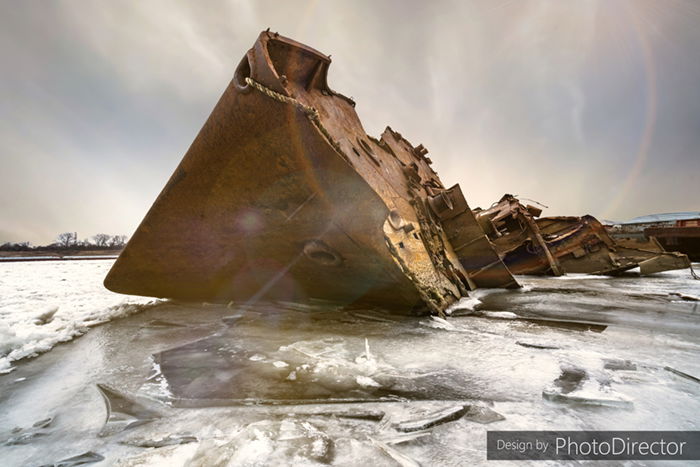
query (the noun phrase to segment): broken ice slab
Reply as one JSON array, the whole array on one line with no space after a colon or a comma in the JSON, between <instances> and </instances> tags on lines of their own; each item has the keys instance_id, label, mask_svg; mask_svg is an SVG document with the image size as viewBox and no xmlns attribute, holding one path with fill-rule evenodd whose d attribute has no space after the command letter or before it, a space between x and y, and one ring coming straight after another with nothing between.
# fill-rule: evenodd
<instances>
[{"instance_id":1,"label":"broken ice slab","mask_svg":"<svg viewBox=\"0 0 700 467\"><path fill-rule=\"evenodd\" d=\"M609 370L618 371L637 371L637 365L629 360L626 360L614 358L604 359L604 368Z\"/></svg>"},{"instance_id":2,"label":"broken ice slab","mask_svg":"<svg viewBox=\"0 0 700 467\"><path fill-rule=\"evenodd\" d=\"M23 445L28 444L35 440L35 439L46 435L46 433L35 431L30 431L8 438L3 444L7 446L18 445Z\"/></svg>"},{"instance_id":3,"label":"broken ice slab","mask_svg":"<svg viewBox=\"0 0 700 467\"><path fill-rule=\"evenodd\" d=\"M663 367L665 370L692 381L700 383L700 378L698 378L694 376L678 370L668 366Z\"/></svg>"},{"instance_id":4,"label":"broken ice slab","mask_svg":"<svg viewBox=\"0 0 700 467\"><path fill-rule=\"evenodd\" d=\"M153 421L161 416L160 412L154 407L156 403L141 398L131 397L121 393L103 384L96 384L97 387L104 400L106 407L106 416L105 423L99 436L107 436L129 428Z\"/></svg>"},{"instance_id":5,"label":"broken ice slab","mask_svg":"<svg viewBox=\"0 0 700 467\"><path fill-rule=\"evenodd\" d=\"M52 417L48 417L34 423L31 427L27 428L26 430L20 427L16 427L11 430L11 434L15 435L1 443L5 445L21 445L28 444L38 438L46 435L47 433L41 429L48 427L53 422L54 418Z\"/></svg>"},{"instance_id":6,"label":"broken ice slab","mask_svg":"<svg viewBox=\"0 0 700 467\"><path fill-rule=\"evenodd\" d=\"M394 424L396 430L404 432L416 432L426 430L435 426L457 420L463 418L477 423L486 424L492 423L498 421L505 420L504 416L488 407L475 404L459 405L445 408L419 417L414 419L400 422Z\"/></svg>"},{"instance_id":7,"label":"broken ice slab","mask_svg":"<svg viewBox=\"0 0 700 467\"><path fill-rule=\"evenodd\" d=\"M38 326L43 325L50 323L53 319L59 308L58 306L53 306L35 316L33 323Z\"/></svg>"},{"instance_id":8,"label":"broken ice slab","mask_svg":"<svg viewBox=\"0 0 700 467\"><path fill-rule=\"evenodd\" d=\"M53 422L54 418L52 417L47 417L47 418L40 420L31 425L35 428L43 428L47 427Z\"/></svg>"},{"instance_id":9,"label":"broken ice slab","mask_svg":"<svg viewBox=\"0 0 700 467\"><path fill-rule=\"evenodd\" d=\"M421 430L423 431L407 432L384 437L378 439L376 440L390 445L400 444L408 442L425 437L430 436L432 432L429 430Z\"/></svg>"},{"instance_id":10,"label":"broken ice slab","mask_svg":"<svg viewBox=\"0 0 700 467\"><path fill-rule=\"evenodd\" d=\"M330 437L314 425L308 422L291 419L286 419L279 421L265 420L249 424L237 432L231 440L223 444L207 440L203 441L189 461L189 466L206 467L213 465L286 465L295 464L308 465L331 464L335 456L335 443Z\"/></svg>"},{"instance_id":11,"label":"broken ice slab","mask_svg":"<svg viewBox=\"0 0 700 467\"><path fill-rule=\"evenodd\" d=\"M524 347L531 348L547 350L554 349L560 349L561 347L546 343L535 342L523 341L516 341L516 344Z\"/></svg>"},{"instance_id":12,"label":"broken ice slab","mask_svg":"<svg viewBox=\"0 0 700 467\"><path fill-rule=\"evenodd\" d=\"M380 421L384 418L385 414L383 411L375 410L363 410L359 409L357 410L324 411L322 412L310 412L308 416L325 416L343 418L358 420L375 421Z\"/></svg>"},{"instance_id":13,"label":"broken ice slab","mask_svg":"<svg viewBox=\"0 0 700 467\"><path fill-rule=\"evenodd\" d=\"M185 327L185 325L161 319L156 319L148 322L143 325L143 327L154 328L168 328L181 327Z\"/></svg>"},{"instance_id":14,"label":"broken ice slab","mask_svg":"<svg viewBox=\"0 0 700 467\"><path fill-rule=\"evenodd\" d=\"M61 460L55 463L42 465L41 467L72 467L91 463L102 462L105 458L101 455L91 451L89 451L82 454L76 456Z\"/></svg>"},{"instance_id":15,"label":"broken ice slab","mask_svg":"<svg viewBox=\"0 0 700 467\"><path fill-rule=\"evenodd\" d=\"M441 329L445 330L452 331L456 330L456 327L451 323L445 319L435 316L431 316L429 320L425 320L420 322L420 324L429 327L437 329Z\"/></svg>"},{"instance_id":16,"label":"broken ice slab","mask_svg":"<svg viewBox=\"0 0 700 467\"><path fill-rule=\"evenodd\" d=\"M631 409L634 405L633 401L621 394L616 393L612 391L576 391L567 393L563 393L555 388L547 388L542 392L543 398L555 402L566 403L576 405L586 405L610 407Z\"/></svg>"},{"instance_id":17,"label":"broken ice slab","mask_svg":"<svg viewBox=\"0 0 700 467\"><path fill-rule=\"evenodd\" d=\"M420 467L420 463L400 452L394 448L382 442L371 437L368 437L373 444L384 452L397 462L401 467Z\"/></svg>"},{"instance_id":18,"label":"broken ice slab","mask_svg":"<svg viewBox=\"0 0 700 467\"><path fill-rule=\"evenodd\" d=\"M501 414L488 407L480 405L473 404L468 406L468 409L462 418L475 422L483 424L487 424L503 420L506 418Z\"/></svg>"},{"instance_id":19,"label":"broken ice slab","mask_svg":"<svg viewBox=\"0 0 700 467\"><path fill-rule=\"evenodd\" d=\"M520 318L518 314L512 312L506 311L484 311L481 315L488 318L497 319L503 319L512 320Z\"/></svg>"},{"instance_id":20,"label":"broken ice slab","mask_svg":"<svg viewBox=\"0 0 700 467\"><path fill-rule=\"evenodd\" d=\"M457 420L469 411L469 406L459 405L442 409L431 413L416 419L399 422L394 425L398 431L409 432L425 430L434 426Z\"/></svg>"},{"instance_id":21,"label":"broken ice slab","mask_svg":"<svg viewBox=\"0 0 700 467\"><path fill-rule=\"evenodd\" d=\"M172 434L159 439L132 439L120 442L121 444L130 445L130 446L148 448L158 448L168 446L184 444L190 443L199 441L197 437L187 434Z\"/></svg>"},{"instance_id":22,"label":"broken ice slab","mask_svg":"<svg viewBox=\"0 0 700 467\"><path fill-rule=\"evenodd\" d=\"M582 321L567 320L547 318L539 318L527 317L525 318L520 318L524 321L530 322L541 326L545 326L553 328L564 329L579 331L590 331L599 333L605 331L608 326L602 324L590 322Z\"/></svg>"},{"instance_id":23,"label":"broken ice slab","mask_svg":"<svg viewBox=\"0 0 700 467\"><path fill-rule=\"evenodd\" d=\"M226 325L228 326L232 326L236 324L243 316L243 314L235 314L237 315L232 315L221 318L222 322Z\"/></svg>"}]
</instances>

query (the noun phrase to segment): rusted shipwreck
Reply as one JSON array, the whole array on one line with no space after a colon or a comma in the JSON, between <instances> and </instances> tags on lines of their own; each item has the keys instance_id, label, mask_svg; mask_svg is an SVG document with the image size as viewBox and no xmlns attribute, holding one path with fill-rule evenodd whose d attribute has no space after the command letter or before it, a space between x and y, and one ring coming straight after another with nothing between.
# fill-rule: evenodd
<instances>
[{"instance_id":1,"label":"rusted shipwreck","mask_svg":"<svg viewBox=\"0 0 700 467\"><path fill-rule=\"evenodd\" d=\"M475 214L478 221L498 251L507 267L515 274L546 274L559 275L567 273L581 273L614 275L639 266L642 275L669 270L688 268L690 264L688 257L682 253L666 251L658 242L651 240L640 242L613 240L603 225L592 216L572 217L539 217L543 210L531 205L524 205L515 196L507 194L487 210L476 209Z\"/></svg>"},{"instance_id":2,"label":"rusted shipwreck","mask_svg":"<svg viewBox=\"0 0 700 467\"><path fill-rule=\"evenodd\" d=\"M265 30L243 58L226 90L180 163L105 279L106 288L121 293L192 300L253 301L261 298L290 301L321 299L350 304L376 305L386 308L441 313L452 303L476 287L518 287L468 205L458 185L445 189L422 145L414 146L388 126L378 140L366 134L354 109L355 101L332 90L326 82L331 58L293 40Z\"/></svg>"},{"instance_id":3,"label":"rusted shipwreck","mask_svg":"<svg viewBox=\"0 0 700 467\"><path fill-rule=\"evenodd\" d=\"M609 234L619 243L625 243L637 246L645 246L652 245L686 254L691 261L700 261L700 212L681 212L677 213L666 213L643 216L621 223L615 223L606 226Z\"/></svg>"}]
</instances>

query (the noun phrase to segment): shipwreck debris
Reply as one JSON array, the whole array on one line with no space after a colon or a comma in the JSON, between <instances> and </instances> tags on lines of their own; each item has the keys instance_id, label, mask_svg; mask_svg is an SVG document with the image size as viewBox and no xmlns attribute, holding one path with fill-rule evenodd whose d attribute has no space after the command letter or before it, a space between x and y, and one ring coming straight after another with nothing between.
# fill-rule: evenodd
<instances>
[{"instance_id":1,"label":"shipwreck debris","mask_svg":"<svg viewBox=\"0 0 700 467\"><path fill-rule=\"evenodd\" d=\"M628 241L633 241L645 243L651 241L658 244L663 248L670 251L677 251L685 254L693 261L700 261L700 212L684 212L655 214L638 217L631 220L606 226L611 236L617 240L624 239Z\"/></svg>"},{"instance_id":2,"label":"shipwreck debris","mask_svg":"<svg viewBox=\"0 0 700 467\"><path fill-rule=\"evenodd\" d=\"M105 286L114 292L188 300L253 301L264 298L301 302L316 298L347 304L362 303L389 309L424 311L438 314L476 287L519 287L476 220L458 185L446 189L433 169L424 145L413 146L399 133L388 127L378 140L366 134L354 109L354 101L330 89L326 81L331 58L291 39L264 31L240 62L232 80L193 143L105 279Z\"/></svg>"},{"instance_id":3,"label":"shipwreck debris","mask_svg":"<svg viewBox=\"0 0 700 467\"><path fill-rule=\"evenodd\" d=\"M645 275L668 270L689 268L690 263L687 257L681 253L666 251L654 240L646 240L643 244L633 243L625 239L614 240L600 222L592 216L572 217L540 217L542 209L521 204L519 199L512 195L507 194L487 210L475 209L476 217L510 270L516 274L545 274L560 275L566 273L581 273L614 275L639 266L641 274Z\"/></svg>"}]
</instances>

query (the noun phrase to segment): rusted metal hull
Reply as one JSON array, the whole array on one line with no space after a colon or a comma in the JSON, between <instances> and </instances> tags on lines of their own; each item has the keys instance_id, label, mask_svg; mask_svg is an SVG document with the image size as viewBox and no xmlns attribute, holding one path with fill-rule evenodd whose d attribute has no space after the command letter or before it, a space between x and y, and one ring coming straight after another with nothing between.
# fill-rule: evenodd
<instances>
[{"instance_id":1,"label":"rusted metal hull","mask_svg":"<svg viewBox=\"0 0 700 467\"><path fill-rule=\"evenodd\" d=\"M563 271L557 259L551 252L540 232L539 228L536 224L535 219L542 211L532 206L523 206L515 196L506 194L488 210L476 210L475 215L506 264L509 269L515 274L536 274L551 273L555 275L561 275Z\"/></svg>"},{"instance_id":2,"label":"rusted metal hull","mask_svg":"<svg viewBox=\"0 0 700 467\"><path fill-rule=\"evenodd\" d=\"M532 206L524 206L513 195L505 195L498 203L486 210L479 210L475 213L510 270L516 274L551 274L578 273L614 275L639 266L641 274L649 274L667 270L688 268L690 263L685 255L666 251L657 243L649 243L642 245L618 242L612 239L603 225L592 216L572 217L555 217L537 218L542 211Z\"/></svg>"},{"instance_id":3,"label":"rusted metal hull","mask_svg":"<svg viewBox=\"0 0 700 467\"><path fill-rule=\"evenodd\" d=\"M691 261L700 261L700 213L693 212L654 214L640 217L627 222L606 226L609 234L617 243L626 242L640 248L653 249L661 249L670 252L677 252L687 255Z\"/></svg>"},{"instance_id":4,"label":"rusted metal hull","mask_svg":"<svg viewBox=\"0 0 700 467\"><path fill-rule=\"evenodd\" d=\"M671 270L688 268L690 264L687 256L674 252L667 252L658 245L652 248L617 242L610 237L602 224L591 216L584 216L580 218L546 218L538 219L537 223L546 239L550 233L560 236L566 235L570 232L576 232L572 239L558 245L556 240L549 243L553 246L553 252L559 260L565 272L571 272L614 275L639 266L642 275Z\"/></svg>"},{"instance_id":5,"label":"rusted metal hull","mask_svg":"<svg viewBox=\"0 0 700 467\"><path fill-rule=\"evenodd\" d=\"M201 131L104 281L107 288L120 293L193 300L250 301L262 298L302 302L311 299L377 305L385 308L440 312L475 286L514 287L518 285L486 238L468 207L456 213L435 210L447 195L422 146L414 147L389 127L379 140L366 135L354 109L355 102L331 90L325 82L330 58L313 49L276 34L263 32L239 65L232 80ZM461 215L470 231L460 238L481 245L478 260L455 250L440 216Z\"/></svg>"},{"instance_id":6,"label":"rusted metal hull","mask_svg":"<svg viewBox=\"0 0 700 467\"><path fill-rule=\"evenodd\" d=\"M690 264L690 258L685 254L671 250L666 250L655 237L641 238L613 237L616 247L616 254L638 261L641 275L651 274L668 270L689 268Z\"/></svg>"}]
</instances>

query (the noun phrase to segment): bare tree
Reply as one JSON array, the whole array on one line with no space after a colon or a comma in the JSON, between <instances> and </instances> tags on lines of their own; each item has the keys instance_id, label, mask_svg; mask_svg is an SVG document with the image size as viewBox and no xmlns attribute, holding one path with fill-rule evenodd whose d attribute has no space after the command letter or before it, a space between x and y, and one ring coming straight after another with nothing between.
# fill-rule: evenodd
<instances>
[{"instance_id":1,"label":"bare tree","mask_svg":"<svg viewBox=\"0 0 700 467\"><path fill-rule=\"evenodd\" d=\"M0 251L27 251L33 249L33 247L30 242L18 242L14 243L10 242L7 242L1 245L0 246Z\"/></svg>"},{"instance_id":2,"label":"bare tree","mask_svg":"<svg viewBox=\"0 0 700 467\"><path fill-rule=\"evenodd\" d=\"M110 238L109 246L110 246L114 248L118 248L123 247L126 243L128 236L124 235L115 235Z\"/></svg>"},{"instance_id":3,"label":"bare tree","mask_svg":"<svg viewBox=\"0 0 700 467\"><path fill-rule=\"evenodd\" d=\"M111 236L107 234L100 233L93 236L93 238L94 242L97 247L103 247L101 248L107 247L110 242L111 238Z\"/></svg>"},{"instance_id":4,"label":"bare tree","mask_svg":"<svg viewBox=\"0 0 700 467\"><path fill-rule=\"evenodd\" d=\"M76 245L77 241L77 232L65 232L57 235L57 244L62 247L67 248Z\"/></svg>"}]
</instances>

